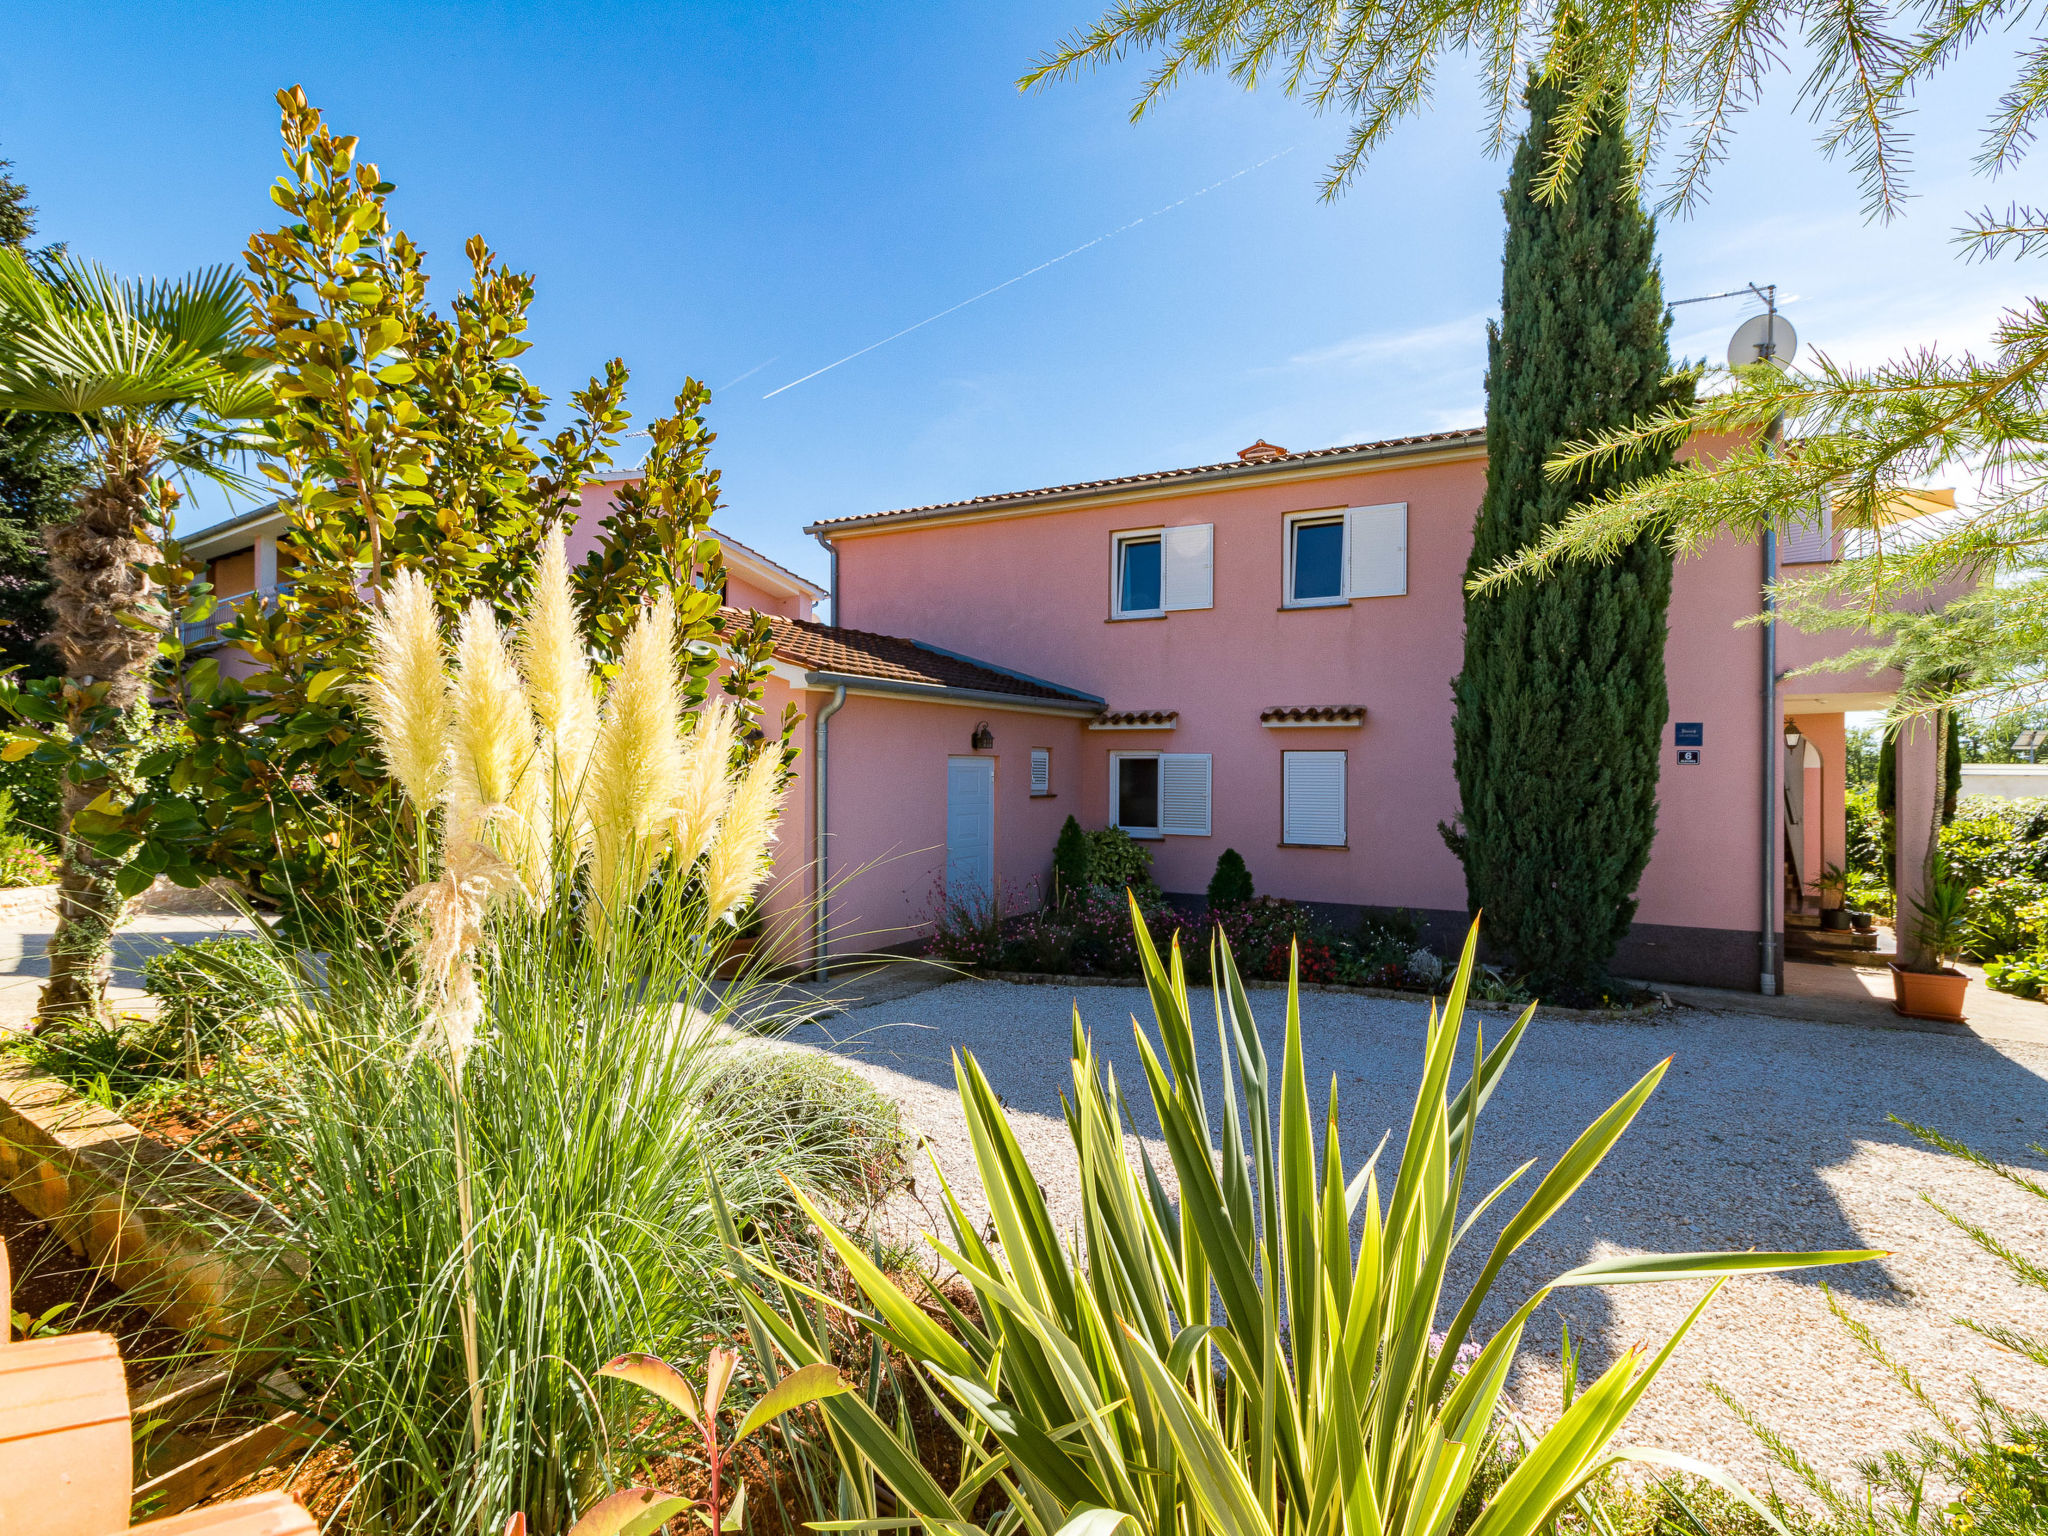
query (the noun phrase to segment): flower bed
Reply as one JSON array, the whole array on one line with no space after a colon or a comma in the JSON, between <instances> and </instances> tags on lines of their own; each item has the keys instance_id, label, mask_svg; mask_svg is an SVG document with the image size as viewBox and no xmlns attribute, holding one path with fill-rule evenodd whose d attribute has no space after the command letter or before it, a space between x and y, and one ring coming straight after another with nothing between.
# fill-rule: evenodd
<instances>
[{"instance_id":1,"label":"flower bed","mask_svg":"<svg viewBox=\"0 0 2048 1536\"><path fill-rule=\"evenodd\" d=\"M1442 992L1452 966L1422 942L1418 926L1408 913L1370 914L1350 929L1334 924L1303 903L1263 896L1195 916L1169 903L1155 888L1131 888L1151 941L1164 953L1178 937L1188 975L1197 982L1209 979L1209 935L1214 924L1228 940L1244 980L1285 982L1297 944L1301 983L1422 994ZM1000 906L1016 915L1002 916L994 902L942 906L928 916L934 931L927 950L933 957L984 973L1082 978L1129 978L1140 974L1140 957L1125 892L1097 886L1065 905L1018 912L1034 893L1020 888L1005 892ZM1480 967L1473 978L1474 1000L1512 1004L1528 1002L1528 993L1513 979L1494 967Z\"/></svg>"}]
</instances>

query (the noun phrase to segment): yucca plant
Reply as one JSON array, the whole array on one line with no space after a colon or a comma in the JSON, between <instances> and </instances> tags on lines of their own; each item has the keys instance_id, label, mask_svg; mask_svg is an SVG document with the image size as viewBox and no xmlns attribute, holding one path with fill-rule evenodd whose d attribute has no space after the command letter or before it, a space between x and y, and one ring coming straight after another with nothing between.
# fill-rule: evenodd
<instances>
[{"instance_id":1,"label":"yucca plant","mask_svg":"<svg viewBox=\"0 0 2048 1536\"><path fill-rule=\"evenodd\" d=\"M1129 1155L1126 1102L1074 1015L1072 1096L1065 1108L1083 1199L1078 1231L1061 1234L999 1099L971 1055L955 1055L956 1079L990 1222L986 1238L946 1188L951 1238L936 1251L975 1291L979 1321L927 1287L944 1327L809 1200L809 1216L859 1289L854 1321L914 1365L965 1448L959 1477L942 1484L868 1397L841 1395L821 1405L846 1472L827 1529L898 1529L1106 1536L1127 1524L1143 1536L1437 1536L1451 1527L1485 1449L1508 1371L1530 1315L1554 1288L1689 1279L1714 1281L1684 1324L1654 1355L1630 1347L1530 1445L1475 1517L1470 1536L1525 1536L1548 1523L1587 1481L1623 1457L1655 1461L1733 1482L1685 1456L1615 1444L1624 1421L1725 1277L1858 1261L1871 1252L1631 1254L1578 1266L1526 1298L1459 1370L1460 1353L1504 1263L1564 1205L1622 1134L1665 1072L1659 1062L1577 1139L1500 1230L1470 1290L1441 1323L1451 1253L1534 1164L1472 1202L1464 1190L1479 1118L1528 1027L1533 1007L1489 1047L1463 1008L1474 969L1475 928L1441 1009L1433 1005L1421 1080L1398 1166L1342 1166L1334 1082L1321 1130L1320 1168L1293 983L1277 1083L1227 944L1213 939L1215 1013L1226 1079L1213 1102L1200 1078L1182 955L1162 961L1132 906L1158 1041L1133 1024L1154 1111L1179 1189L1172 1194L1148 1154ZM807 1368L828 1358L824 1293L751 1258L770 1286L738 1285L760 1353Z\"/></svg>"}]
</instances>

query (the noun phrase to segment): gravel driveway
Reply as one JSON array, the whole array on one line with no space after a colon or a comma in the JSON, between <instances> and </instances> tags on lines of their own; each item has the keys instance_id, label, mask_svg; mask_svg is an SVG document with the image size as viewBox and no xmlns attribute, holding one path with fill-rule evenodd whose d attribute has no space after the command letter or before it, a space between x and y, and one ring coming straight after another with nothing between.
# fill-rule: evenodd
<instances>
[{"instance_id":1,"label":"gravel driveway","mask_svg":"<svg viewBox=\"0 0 2048 1536\"><path fill-rule=\"evenodd\" d=\"M1925 1416L1854 1344L1826 1310L1823 1280L1954 1408L1965 1408L1972 1373L2010 1403L2048 1403L2048 1376L1954 1324L1952 1316L2048 1328L2042 1294L2023 1290L1919 1198L1924 1190L2036 1257L2048 1253L2048 1206L1916 1143L1885 1119L1892 1112L1968 1140L1994 1157L2034 1170L2048 1165L2027 1143L2048 1143L2048 1047L1683 1011L1656 1025L1536 1019L1483 1119L1468 1188L1484 1191L1528 1156L1543 1160L1524 1188L1643 1071L1668 1054L1674 1062L1661 1087L1592 1181L1504 1270L1488 1311L1496 1323L1545 1278L1602 1253L1663 1250L1884 1248L1892 1257L1866 1266L1731 1281L1636 1413L1632 1438L1715 1459L1757 1484L1769 1478L1768 1458L1704 1384L1715 1381L1835 1472L1927 1425ZM950 1051L972 1050L1001 1095L1063 1226L1079 1209L1058 1094L1069 1077L1067 1008L1075 1003L1146 1123L1143 1077L1131 1042L1131 1010L1150 1014L1142 991L962 981L832 1018L791 1038L842 1055L897 1100L971 1210L975 1182L953 1089ZM1367 1154L1386 1128L1404 1126L1419 1069L1426 1010L1417 1003L1316 994L1301 1000L1312 1101L1336 1075L1347 1166ZM1512 1389L1519 1405L1540 1419L1556 1411L1560 1322L1596 1369L1633 1341L1660 1342L1699 1296L1698 1284L1563 1292L1535 1315ZM1252 1002L1277 1053L1283 1010L1278 991L1254 991ZM1466 1277L1482 1258L1497 1221L1461 1254ZM1218 1082L1212 1027L1203 1080ZM1464 1282L1455 1260L1448 1316Z\"/></svg>"}]
</instances>

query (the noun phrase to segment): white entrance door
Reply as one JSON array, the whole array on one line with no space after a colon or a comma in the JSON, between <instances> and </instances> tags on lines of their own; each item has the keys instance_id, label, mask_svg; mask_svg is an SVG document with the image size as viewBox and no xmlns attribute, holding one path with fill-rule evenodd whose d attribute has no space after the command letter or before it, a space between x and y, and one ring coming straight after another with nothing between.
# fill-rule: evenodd
<instances>
[{"instance_id":1,"label":"white entrance door","mask_svg":"<svg viewBox=\"0 0 2048 1536\"><path fill-rule=\"evenodd\" d=\"M994 841L994 759L982 757L952 757L948 759L946 835L947 839L946 898L949 904L979 904L993 897L995 878Z\"/></svg>"}]
</instances>

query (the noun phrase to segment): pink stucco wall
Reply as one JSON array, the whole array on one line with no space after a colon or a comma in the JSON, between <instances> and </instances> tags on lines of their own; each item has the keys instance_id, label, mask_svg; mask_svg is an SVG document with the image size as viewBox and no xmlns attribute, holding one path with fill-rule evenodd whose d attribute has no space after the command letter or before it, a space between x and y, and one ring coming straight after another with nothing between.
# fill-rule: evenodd
<instances>
[{"instance_id":1,"label":"pink stucco wall","mask_svg":"<svg viewBox=\"0 0 2048 1536\"><path fill-rule=\"evenodd\" d=\"M1278 480L1122 504L843 537L838 541L844 624L916 637L1107 697L1111 710L1178 709L1178 728L1163 733L1084 732L1081 820L1094 827L1107 821L1109 752L1145 748L1212 753L1215 780L1211 837L1167 837L1155 849L1155 870L1167 890L1202 891L1225 846L1244 854L1260 889L1303 899L1458 910L1465 902L1462 871L1436 830L1458 810L1452 760L1450 681L1462 664L1462 577L1485 474L1480 458L1303 481ZM1669 675L1672 719L1703 722L1706 744L1699 767L1677 768L1667 756L1660 841L1642 885L1639 922L1753 930L1757 927L1761 636L1734 625L1755 608L1759 566L1755 550L1724 542L1681 566L1673 595ZM1331 608L1283 609L1284 519L1289 512L1394 502L1409 504L1409 593ZM1214 607L1147 620L1109 619L1110 535L1120 529L1205 522L1215 526ZM1280 848L1280 752L1314 747L1348 751L1348 850ZM1369 712L1363 729L1271 730L1258 723L1265 707L1363 703ZM1030 572L1030 580L993 578L993 572Z\"/></svg>"},{"instance_id":2,"label":"pink stucco wall","mask_svg":"<svg viewBox=\"0 0 2048 1536\"><path fill-rule=\"evenodd\" d=\"M851 694L829 723L829 859L831 951L842 956L900 945L924 930L939 909L945 861L945 815L949 756L994 757L996 883L1012 911L1036 906L1043 899L1058 827L1081 802L1080 728L1073 718L986 707L931 704L913 700ZM1030 796L1030 750L1051 748L1051 796ZM986 720L996 743L988 752L974 752L969 737ZM814 715L828 703L831 695L812 692L806 697Z\"/></svg>"}]
</instances>

